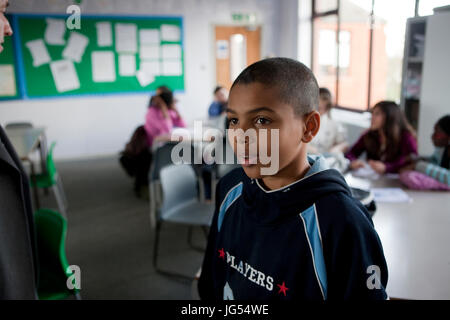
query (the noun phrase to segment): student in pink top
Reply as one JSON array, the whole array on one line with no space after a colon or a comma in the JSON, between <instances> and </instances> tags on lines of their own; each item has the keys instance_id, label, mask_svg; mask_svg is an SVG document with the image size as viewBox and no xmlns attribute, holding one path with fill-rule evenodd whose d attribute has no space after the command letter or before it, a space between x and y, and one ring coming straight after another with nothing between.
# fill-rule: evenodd
<instances>
[{"instance_id":1,"label":"student in pink top","mask_svg":"<svg viewBox=\"0 0 450 320\"><path fill-rule=\"evenodd\" d=\"M170 135L173 128L178 127L186 127L184 120L181 117L175 106L172 92L168 90L161 90L162 92L156 95L151 98L146 116L145 127L147 137L148 145L152 146L154 141L165 141L170 140Z\"/></svg>"}]
</instances>

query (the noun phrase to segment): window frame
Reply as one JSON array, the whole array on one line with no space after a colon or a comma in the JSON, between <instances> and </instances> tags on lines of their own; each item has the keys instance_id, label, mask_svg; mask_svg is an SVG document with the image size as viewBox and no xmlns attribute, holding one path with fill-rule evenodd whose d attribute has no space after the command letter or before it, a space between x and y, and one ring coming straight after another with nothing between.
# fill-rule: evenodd
<instances>
[{"instance_id":1,"label":"window frame","mask_svg":"<svg viewBox=\"0 0 450 320\"><path fill-rule=\"evenodd\" d=\"M375 19L374 10L376 0L372 0L371 9L369 16L370 20L369 47L368 57L369 55L368 72L368 83L367 104L364 110L339 105L339 94L340 70L340 45L339 38L341 30L340 9L341 11L341 0L336 0L336 9L324 11L320 12L316 10L318 0L311 0L311 50L310 63L313 73L317 72L319 70L315 70L315 48L316 43L315 36L315 23L319 17L320 18L330 16L336 16L337 23L336 36L336 66L335 103L335 107L339 109L360 113L369 112L371 107L370 103L372 92L372 79L373 57L373 35ZM415 17L420 16L418 12L420 0L415 0L414 15Z\"/></svg>"}]
</instances>

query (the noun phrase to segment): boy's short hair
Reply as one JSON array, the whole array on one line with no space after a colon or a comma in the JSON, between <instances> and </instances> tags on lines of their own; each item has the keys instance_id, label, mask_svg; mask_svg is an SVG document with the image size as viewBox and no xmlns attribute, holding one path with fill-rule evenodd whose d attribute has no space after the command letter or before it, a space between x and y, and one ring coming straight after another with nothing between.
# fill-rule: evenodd
<instances>
[{"instance_id":1,"label":"boy's short hair","mask_svg":"<svg viewBox=\"0 0 450 320\"><path fill-rule=\"evenodd\" d=\"M302 63L293 59L277 57L261 60L249 66L241 72L234 82L230 90L237 85L245 85L257 82L269 87L276 87L279 92L279 97L282 102L289 104L294 108L294 114L302 116L316 109L318 105L319 97L319 89L317 81L311 70Z\"/></svg>"}]
</instances>

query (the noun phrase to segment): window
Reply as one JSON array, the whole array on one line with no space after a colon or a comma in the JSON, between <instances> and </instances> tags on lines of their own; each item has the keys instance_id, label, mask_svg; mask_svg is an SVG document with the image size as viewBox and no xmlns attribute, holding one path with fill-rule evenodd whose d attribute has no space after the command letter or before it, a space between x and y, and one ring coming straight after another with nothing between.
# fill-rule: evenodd
<instances>
[{"instance_id":1,"label":"window","mask_svg":"<svg viewBox=\"0 0 450 320\"><path fill-rule=\"evenodd\" d=\"M432 8L450 4L450 0L404 0L400 1L384 0L312 0L312 39L311 62L312 69L318 80L320 86L327 87L334 95L336 106L357 111L365 111L381 100L393 100L400 103L403 54L406 20L416 14L432 14Z\"/></svg>"},{"instance_id":2,"label":"window","mask_svg":"<svg viewBox=\"0 0 450 320\"><path fill-rule=\"evenodd\" d=\"M337 51L335 43L336 39L336 30L330 29L321 29L319 32L318 54L319 74L327 76L336 74L337 62ZM342 75L346 75L350 64L350 31L340 31L339 38L339 67Z\"/></svg>"}]
</instances>

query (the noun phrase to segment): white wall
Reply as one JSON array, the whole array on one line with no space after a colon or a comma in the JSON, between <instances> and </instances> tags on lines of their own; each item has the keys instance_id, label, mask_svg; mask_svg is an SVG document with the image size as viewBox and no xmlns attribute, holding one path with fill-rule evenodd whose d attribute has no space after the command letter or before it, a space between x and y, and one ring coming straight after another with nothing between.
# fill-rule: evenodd
<instances>
[{"instance_id":1,"label":"white wall","mask_svg":"<svg viewBox=\"0 0 450 320\"><path fill-rule=\"evenodd\" d=\"M297 35L296 31L297 21L296 0L283 0L283 6L279 7L281 1L275 0L117 0L83 0L80 13L92 14L137 15L168 15L183 16L184 27L185 71L185 92L177 95L179 110L189 124L195 119L205 117L215 83L215 69L213 24L232 24L232 13L252 13L256 14L258 24L262 25L262 34L261 53L262 57L273 55L289 56L293 58L297 56ZM48 141L56 140L58 144L55 153L55 158L78 158L117 153L122 149L136 127L143 123L148 95L107 95L103 96L83 96L72 98L37 99L0 102L0 124L15 121L31 121L37 126L46 126ZM75 2L67 0L15 0L10 2L9 13L65 13L67 6Z\"/></svg>"},{"instance_id":2,"label":"white wall","mask_svg":"<svg viewBox=\"0 0 450 320\"><path fill-rule=\"evenodd\" d=\"M424 59L419 116L418 135L419 154L427 155L432 153L434 148L431 141L431 135L435 124L439 118L446 114L450 114L450 43L449 39L450 21L450 11L437 13L427 19Z\"/></svg>"}]
</instances>

